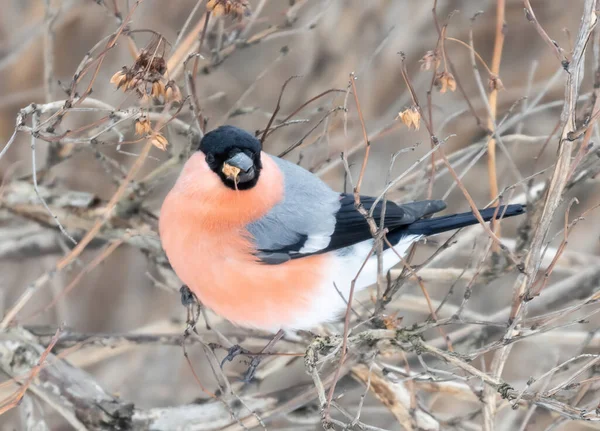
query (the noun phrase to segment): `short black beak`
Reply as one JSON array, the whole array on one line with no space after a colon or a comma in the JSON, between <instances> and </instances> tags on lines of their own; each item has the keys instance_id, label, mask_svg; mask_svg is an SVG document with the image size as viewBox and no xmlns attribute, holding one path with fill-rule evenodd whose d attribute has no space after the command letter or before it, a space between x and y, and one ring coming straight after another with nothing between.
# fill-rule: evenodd
<instances>
[{"instance_id":1,"label":"short black beak","mask_svg":"<svg viewBox=\"0 0 600 431\"><path fill-rule=\"evenodd\" d=\"M226 174L228 178L238 183L242 183L253 179L255 175L254 162L249 156L242 152L241 152L224 162L222 171ZM237 170L237 174L232 174Z\"/></svg>"}]
</instances>

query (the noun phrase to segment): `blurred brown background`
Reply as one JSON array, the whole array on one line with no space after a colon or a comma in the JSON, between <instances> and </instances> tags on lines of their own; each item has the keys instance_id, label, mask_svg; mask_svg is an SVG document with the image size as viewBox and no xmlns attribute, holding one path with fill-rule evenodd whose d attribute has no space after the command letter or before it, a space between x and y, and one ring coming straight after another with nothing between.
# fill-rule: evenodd
<instances>
[{"instance_id":1,"label":"blurred brown background","mask_svg":"<svg viewBox=\"0 0 600 431\"><path fill-rule=\"evenodd\" d=\"M369 134L386 129L374 139L362 193L376 195L384 188L392 153L420 143L416 150L401 154L393 167L392 178L402 173L431 148L426 128L413 132L393 118L412 103L402 76L400 51L405 52L408 71L421 103L425 107L432 71L421 71L419 60L437 44L438 36L431 14L433 1L376 0L268 1L251 0L252 9L262 6L244 39L277 25L279 30L251 45L239 47L216 66L212 55L240 25L229 17L222 20L223 42L218 42L220 24L212 24L206 37L200 73L196 80L197 93L210 129L223 121L253 131L265 128L285 80L294 75L301 75L286 86L280 113L285 116L308 99L330 88L346 90L350 72L356 73L358 94ZM58 272L28 302L16 318L17 324L49 334L60 324L77 334L182 333L185 319L174 279L164 280L151 259L134 245L121 245L46 311L41 312L104 248L100 242L92 244L68 270ZM67 98L57 80L68 86L78 65L99 40L113 33L121 25L113 13L115 2L124 17L134 1L16 0L2 2L0 13L0 148L11 138L19 108ZM503 134L528 136L533 138L507 138L505 143L522 178L553 165L558 138L552 138L539 161L534 159L560 119L565 77L557 60L523 13L523 1L506 0L506 36L499 75L505 87L498 97L498 120L517 118ZM155 342L109 348L90 346L66 355L67 361L91 374L105 391L144 409L183 405L205 397L192 375L179 346ZM0 202L0 310L9 311L27 286L50 270L69 249L68 241L53 226L20 216ZM352 96L348 97L347 134L344 130L344 112L338 111L321 124L287 158L317 172L336 190L344 188L344 167L336 161L342 151L350 152L351 172L357 177L362 159L362 132ZM55 190L82 191L106 202L118 188L97 153L102 153L128 168L136 157L117 151L115 135L107 134L102 145L84 145L40 177L40 184ZM539 376L584 348L588 354L598 353L598 343L582 344L599 321L591 316L589 324L554 331L519 343L513 350L502 377L521 390L530 376ZM447 35L468 43L471 25L476 51L490 65L495 37L496 2L476 0L438 1L437 16L442 25L453 10ZM485 141L485 131L478 125L459 90L442 94L434 86L432 109L437 136L448 139L444 147L448 155ZM132 16L130 29L149 29L162 34L172 45L197 2L193 0L144 0ZM552 277L552 284L598 264L598 212L592 212L570 232L567 259ZM532 6L542 27L569 54L579 23L584 1L532 0ZM277 155L313 129L329 109L344 105L345 93L332 93L311 104L294 118L308 121L279 129L267 139L266 150ZM118 69L133 62L126 37L104 57L90 97L120 108L139 105L108 82ZM421 400L441 423L439 429L482 429L478 403L429 394ZM62 416L30 392L25 403L0 417L1 429L24 429L42 418L50 429L71 429ZM485 317L511 304L515 271L475 290L468 306ZM468 49L446 40L446 50L475 112L485 123L488 113L474 78ZM0 163L5 186L12 181L30 181L31 165L30 135L21 132ZM300 361L293 361L291 371L273 370L262 382L243 391L264 393L310 381ZM480 208L490 202L486 155L482 156L462 179ZM431 196L448 200L448 212L469 210L461 190L453 186L452 177L443 170L436 178ZM415 282L403 287L409 306L404 308L401 297L393 304L408 325L428 317ZM403 429L389 410L369 394L360 421L386 429ZM523 429L586 429L594 423L560 420L557 415L539 408ZM169 153L153 148L138 179L143 177L186 148L187 138L169 130ZM571 189L564 200L578 197L571 219L599 202L597 181L590 179ZM142 208L156 214L179 169L176 165L147 193ZM320 429L319 416L307 408L306 419L280 416L267 422L267 429ZM427 198L427 174L421 174L401 189L395 188L389 197L397 201ZM203 349L196 343L187 349L203 385L213 391L217 388ZM512 410L505 403L496 420L496 430L520 429L528 408ZM52 23L53 72L51 89L44 88L44 60L49 12L56 15ZM518 182L507 156L497 148L499 189ZM441 261L441 267L468 267L475 247L471 240L462 251ZM60 131L75 129L99 119L97 112L80 112L66 117ZM364 387L349 380L345 402L355 408ZM581 94L591 91L594 64L589 48ZM450 286L447 280L427 284L431 297L440 302ZM208 314L223 332L244 343L244 333ZM49 144L38 139L36 149L38 170L46 162ZM519 220L503 222L502 236L514 240ZM538 106L558 101L528 116L517 117L542 93ZM474 151L452 160L459 174L476 155ZM422 261L434 251L436 243L420 247L415 261ZM226 412L214 426L188 429L217 429L232 422ZM150 41L147 33L132 34L139 49ZM224 367L228 374L245 369L242 359ZM178 118L191 124L191 110L186 104ZM190 29L203 19L204 4L192 18ZM123 146L123 150L137 155L144 143ZM258 348L266 338L257 336L245 346ZM131 140L133 125L125 123L121 129ZM562 228L565 205L553 228ZM3 385L0 393L7 397L15 387ZM526 202L519 186L512 197ZM302 343L287 345L302 353ZM460 305L461 292L449 300ZM32 413L35 421L28 421L24 410ZM182 78L177 79L181 89L187 95ZM533 180L542 184L547 173ZM487 92L487 75L481 75ZM425 339L439 336L435 330Z\"/></svg>"}]
</instances>

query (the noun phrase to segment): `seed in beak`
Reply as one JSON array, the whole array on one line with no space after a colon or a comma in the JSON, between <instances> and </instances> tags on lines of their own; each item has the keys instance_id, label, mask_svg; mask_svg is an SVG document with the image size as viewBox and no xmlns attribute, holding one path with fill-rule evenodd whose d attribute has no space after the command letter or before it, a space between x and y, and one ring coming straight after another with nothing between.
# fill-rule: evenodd
<instances>
[{"instance_id":1,"label":"seed in beak","mask_svg":"<svg viewBox=\"0 0 600 431\"><path fill-rule=\"evenodd\" d=\"M233 179L236 185L238 181L237 178L239 175L241 171L241 169L237 167L224 163L223 166L222 171L228 178Z\"/></svg>"}]
</instances>

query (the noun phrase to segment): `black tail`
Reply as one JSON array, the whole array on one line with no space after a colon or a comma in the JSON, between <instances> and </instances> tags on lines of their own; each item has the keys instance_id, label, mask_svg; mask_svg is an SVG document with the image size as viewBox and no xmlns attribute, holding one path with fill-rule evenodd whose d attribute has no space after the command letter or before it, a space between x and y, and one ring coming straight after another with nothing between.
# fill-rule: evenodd
<instances>
[{"instance_id":1,"label":"black tail","mask_svg":"<svg viewBox=\"0 0 600 431\"><path fill-rule=\"evenodd\" d=\"M473 212L465 212L465 213L436 217L428 219L419 219L402 230L403 235L410 234L427 236L461 228L478 223L478 221ZM485 209L480 211L482 217L486 222L491 220L497 210L497 219L502 218L506 218L525 213L525 206L518 204L513 205L501 206L499 209L495 207Z\"/></svg>"}]
</instances>

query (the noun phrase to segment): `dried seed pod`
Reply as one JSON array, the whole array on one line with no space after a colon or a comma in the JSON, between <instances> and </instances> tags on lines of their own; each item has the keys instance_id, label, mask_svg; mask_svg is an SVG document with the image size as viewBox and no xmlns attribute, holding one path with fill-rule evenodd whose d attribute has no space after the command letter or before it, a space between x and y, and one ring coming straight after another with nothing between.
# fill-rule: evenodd
<instances>
[{"instance_id":1,"label":"dried seed pod","mask_svg":"<svg viewBox=\"0 0 600 431\"><path fill-rule=\"evenodd\" d=\"M165 95L165 85L160 81L156 81L152 83L151 92L151 96L157 99Z\"/></svg>"},{"instance_id":2,"label":"dried seed pod","mask_svg":"<svg viewBox=\"0 0 600 431\"><path fill-rule=\"evenodd\" d=\"M214 17L218 17L224 15L230 15L235 18L241 19L242 17L250 15L251 11L249 4L247 0L209 0L206 5L206 10L211 13Z\"/></svg>"},{"instance_id":3,"label":"dried seed pod","mask_svg":"<svg viewBox=\"0 0 600 431\"><path fill-rule=\"evenodd\" d=\"M454 91L456 90L456 81L454 77L450 72L445 71L440 73L436 76L436 83L440 88L440 93L445 93L447 90Z\"/></svg>"},{"instance_id":4,"label":"dried seed pod","mask_svg":"<svg viewBox=\"0 0 600 431\"><path fill-rule=\"evenodd\" d=\"M440 64L439 54L437 50L431 50L426 52L426 54L418 61L421 62L421 70L429 70L432 68L435 70L437 70Z\"/></svg>"},{"instance_id":5,"label":"dried seed pod","mask_svg":"<svg viewBox=\"0 0 600 431\"><path fill-rule=\"evenodd\" d=\"M127 85L129 80L128 74L128 70L125 66L122 69L117 72L111 77L110 82L112 84L117 86L117 89L124 85L126 86Z\"/></svg>"},{"instance_id":6,"label":"dried seed pod","mask_svg":"<svg viewBox=\"0 0 600 431\"><path fill-rule=\"evenodd\" d=\"M135 120L135 133L138 135L144 135L148 134L151 130L151 126L150 122L147 117L147 116L144 115Z\"/></svg>"},{"instance_id":7,"label":"dried seed pod","mask_svg":"<svg viewBox=\"0 0 600 431\"><path fill-rule=\"evenodd\" d=\"M180 90L176 83L175 82L171 80L166 84L164 92L166 102L174 102L181 103L182 99L182 95Z\"/></svg>"},{"instance_id":8,"label":"dried seed pod","mask_svg":"<svg viewBox=\"0 0 600 431\"><path fill-rule=\"evenodd\" d=\"M165 151L168 146L168 140L162 135L158 133L151 137L151 144L157 148L163 151Z\"/></svg>"},{"instance_id":9,"label":"dried seed pod","mask_svg":"<svg viewBox=\"0 0 600 431\"><path fill-rule=\"evenodd\" d=\"M410 129L413 128L418 131L420 127L420 122L421 116L419 111L416 106L411 106L398 114L398 118Z\"/></svg>"},{"instance_id":10,"label":"dried seed pod","mask_svg":"<svg viewBox=\"0 0 600 431\"><path fill-rule=\"evenodd\" d=\"M490 74L488 82L488 86L490 90L491 91L504 89L504 85L498 75Z\"/></svg>"}]
</instances>

